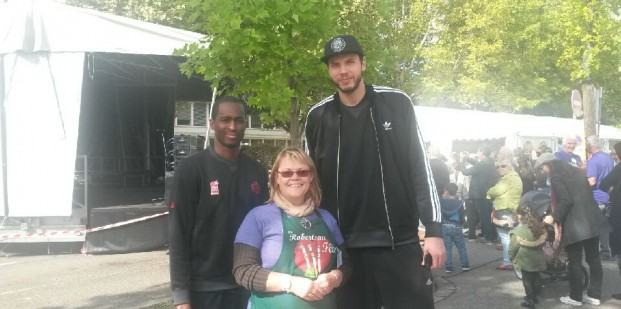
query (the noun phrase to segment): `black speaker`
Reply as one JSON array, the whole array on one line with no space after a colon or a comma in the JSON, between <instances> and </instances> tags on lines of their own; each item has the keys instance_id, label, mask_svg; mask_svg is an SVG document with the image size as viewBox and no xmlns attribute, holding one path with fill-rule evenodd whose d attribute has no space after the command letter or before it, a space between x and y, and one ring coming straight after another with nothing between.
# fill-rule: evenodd
<instances>
[{"instance_id":1,"label":"black speaker","mask_svg":"<svg viewBox=\"0 0 621 309\"><path fill-rule=\"evenodd\" d=\"M198 152L199 151L198 146L198 137L190 135L176 135L173 137L174 143L174 167L176 167L186 158Z\"/></svg>"}]
</instances>

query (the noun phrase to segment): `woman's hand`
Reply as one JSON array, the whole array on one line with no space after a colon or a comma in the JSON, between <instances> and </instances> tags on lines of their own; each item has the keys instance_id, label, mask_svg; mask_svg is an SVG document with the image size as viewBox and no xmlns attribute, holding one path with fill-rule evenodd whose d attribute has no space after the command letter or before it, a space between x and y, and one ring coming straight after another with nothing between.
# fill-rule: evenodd
<instances>
[{"instance_id":1,"label":"woman's hand","mask_svg":"<svg viewBox=\"0 0 621 309\"><path fill-rule=\"evenodd\" d=\"M321 291L324 296L332 292L334 288L339 287L342 280L342 273L338 270L333 270L331 272L319 275L315 281L318 285Z\"/></svg>"},{"instance_id":2,"label":"woman's hand","mask_svg":"<svg viewBox=\"0 0 621 309\"><path fill-rule=\"evenodd\" d=\"M291 280L291 293L292 293L301 298L308 301L317 301L323 299L324 295L325 295L317 283L307 278L294 276Z\"/></svg>"}]
</instances>

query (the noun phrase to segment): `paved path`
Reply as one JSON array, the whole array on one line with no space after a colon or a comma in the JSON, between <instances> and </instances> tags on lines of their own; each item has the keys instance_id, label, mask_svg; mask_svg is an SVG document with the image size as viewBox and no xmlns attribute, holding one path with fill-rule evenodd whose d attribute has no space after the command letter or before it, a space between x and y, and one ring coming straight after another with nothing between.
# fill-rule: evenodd
<instances>
[{"instance_id":1,"label":"paved path","mask_svg":"<svg viewBox=\"0 0 621 309\"><path fill-rule=\"evenodd\" d=\"M494 246L469 241L467 244L470 262L473 269L468 272L456 271L449 275L445 274L443 270L434 271L434 275L438 278L439 289L436 293L436 309L442 309L456 308L460 309L469 308L519 308L524 296L524 292L522 284L512 271L499 271L494 268L500 264L501 251L496 250ZM612 294L621 292L621 277L615 262L603 262L604 273L603 296L603 304L597 308L621 308L621 301L610 298ZM574 308L559 302L559 297L568 295L569 289L568 281L556 281L545 284L540 298L540 303L536 308ZM454 249L454 261L459 261L457 254ZM596 306L584 305L584 309ZM544 280L549 276L543 275Z\"/></svg>"},{"instance_id":2,"label":"paved path","mask_svg":"<svg viewBox=\"0 0 621 309\"><path fill-rule=\"evenodd\" d=\"M0 257L0 308L38 308L49 309L72 308L101 308L105 309L136 308L167 308L170 302L170 294L168 270L168 257L164 251L110 255L99 255L89 256L73 253L75 249L62 248L57 246L52 248L53 254L47 254L47 247L24 254L24 250ZM522 284L511 271L499 271L494 268L499 262L501 252L489 245L467 242L472 269L469 273L458 270L448 276L443 270L435 270L434 274L439 288L435 295L437 309L456 308L460 309L475 308L518 308L524 294ZM621 291L621 277L614 262L604 262L604 275L603 304L599 308L621 308L621 301L612 299L610 295ZM568 281L559 281L546 284L543 290L542 302L537 308L572 308L559 302L558 298L568 293ZM4 245L0 243L0 251L10 251ZM457 253L454 249L455 258L458 262Z\"/></svg>"},{"instance_id":3,"label":"paved path","mask_svg":"<svg viewBox=\"0 0 621 309\"><path fill-rule=\"evenodd\" d=\"M0 257L0 308L42 308L46 309L75 308L100 308L105 309L144 308L153 304L167 301L170 296L168 269L168 257L165 251L110 255L53 254L48 256L45 252L40 255Z\"/></svg>"}]
</instances>

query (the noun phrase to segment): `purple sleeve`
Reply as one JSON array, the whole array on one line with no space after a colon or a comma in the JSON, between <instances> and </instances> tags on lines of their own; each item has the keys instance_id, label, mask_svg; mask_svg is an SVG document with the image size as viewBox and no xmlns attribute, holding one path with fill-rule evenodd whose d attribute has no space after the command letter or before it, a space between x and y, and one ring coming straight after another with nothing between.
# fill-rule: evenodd
<instances>
[{"instance_id":1,"label":"purple sleeve","mask_svg":"<svg viewBox=\"0 0 621 309\"><path fill-rule=\"evenodd\" d=\"M242 243L260 249L261 255L262 267L269 269L276 263L281 252L283 236L282 232L283 230L282 221L279 209L273 204L268 204L262 206L256 207L250 211L242 223L236 236L235 243Z\"/></svg>"},{"instance_id":2,"label":"purple sleeve","mask_svg":"<svg viewBox=\"0 0 621 309\"><path fill-rule=\"evenodd\" d=\"M589 160L588 162L587 160L586 170L586 174L588 178L593 177L597 178L598 175L597 170L596 162L593 160Z\"/></svg>"},{"instance_id":3,"label":"purple sleeve","mask_svg":"<svg viewBox=\"0 0 621 309\"><path fill-rule=\"evenodd\" d=\"M322 217L328 228L332 233L338 246L339 246L343 245L344 241L342 234L339 228L335 218L326 210L322 209L318 209Z\"/></svg>"},{"instance_id":4,"label":"purple sleeve","mask_svg":"<svg viewBox=\"0 0 621 309\"><path fill-rule=\"evenodd\" d=\"M263 239L262 235L263 225L260 219L260 208L265 207L263 206L253 208L249 213L248 213L239 228L234 242L246 244L256 248L261 248Z\"/></svg>"}]
</instances>

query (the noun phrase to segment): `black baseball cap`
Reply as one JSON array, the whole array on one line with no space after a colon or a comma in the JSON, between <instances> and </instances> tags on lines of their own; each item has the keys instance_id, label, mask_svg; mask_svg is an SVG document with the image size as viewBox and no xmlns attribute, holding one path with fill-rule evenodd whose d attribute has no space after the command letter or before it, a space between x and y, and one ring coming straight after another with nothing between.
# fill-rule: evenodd
<instances>
[{"instance_id":1,"label":"black baseball cap","mask_svg":"<svg viewBox=\"0 0 621 309\"><path fill-rule=\"evenodd\" d=\"M324 50L324 55L321 59L321 61L327 64L330 57L337 55L349 53L356 53L364 57L363 51L359 43L355 37L351 35L340 35L330 39L325 45Z\"/></svg>"}]
</instances>

